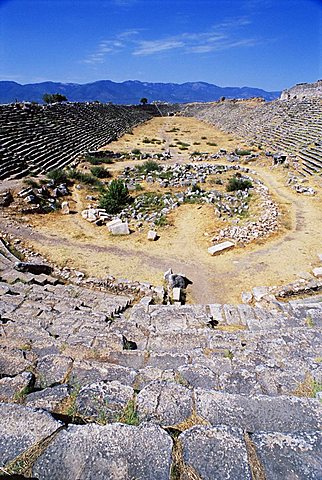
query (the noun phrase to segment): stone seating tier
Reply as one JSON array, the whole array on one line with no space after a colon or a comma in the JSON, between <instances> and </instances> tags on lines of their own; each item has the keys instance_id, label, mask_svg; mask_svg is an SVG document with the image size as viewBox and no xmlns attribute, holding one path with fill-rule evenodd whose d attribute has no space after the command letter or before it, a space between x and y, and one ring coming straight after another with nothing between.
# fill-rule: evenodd
<instances>
[{"instance_id":1,"label":"stone seating tier","mask_svg":"<svg viewBox=\"0 0 322 480\"><path fill-rule=\"evenodd\" d=\"M317 146L321 144L322 120L322 98L312 98L299 100L278 100L271 102L255 104L243 101L229 101L205 104L190 104L182 108L182 114L196 117L234 134L239 135L247 141L264 145L268 149L272 149L278 152L283 151L297 156L298 160L302 161L303 171L322 174L322 148ZM306 160L311 155L315 165Z\"/></svg>"},{"instance_id":2,"label":"stone seating tier","mask_svg":"<svg viewBox=\"0 0 322 480\"><path fill-rule=\"evenodd\" d=\"M152 105L147 107L137 106L131 107L110 105L73 103L75 104L57 104L46 106L30 105L23 109L18 105L0 105L0 117L1 129L0 134L2 149L0 153L0 179L15 178L34 173L44 173L53 168L58 168L67 164L76 158L79 154L91 149L96 149L105 145L140 123L160 114L159 110Z\"/></svg>"},{"instance_id":3,"label":"stone seating tier","mask_svg":"<svg viewBox=\"0 0 322 480\"><path fill-rule=\"evenodd\" d=\"M322 303L315 299L293 302L270 301L268 310L263 302L252 305L209 304L205 305L148 305L144 302L131 306L130 296L119 296L73 284L64 284L52 275L24 273L14 269L16 259L1 241L0 247L0 467L6 472L27 471L39 480L68 479L165 479L283 479L288 477L314 479L321 478L321 404L315 396L322 383L321 350Z\"/></svg>"}]
</instances>

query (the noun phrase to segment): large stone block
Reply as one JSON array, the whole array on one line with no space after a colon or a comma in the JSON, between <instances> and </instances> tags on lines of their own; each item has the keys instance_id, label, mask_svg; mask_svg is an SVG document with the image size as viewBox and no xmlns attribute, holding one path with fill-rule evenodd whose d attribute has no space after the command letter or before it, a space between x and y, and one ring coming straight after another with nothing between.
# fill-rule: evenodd
<instances>
[{"instance_id":1,"label":"large stone block","mask_svg":"<svg viewBox=\"0 0 322 480\"><path fill-rule=\"evenodd\" d=\"M143 424L137 427L121 424L116 424L101 426L100 425L71 426L66 430L61 432L34 464L33 475L42 480L59 480L63 479L74 480L127 480L131 479L142 480L168 480L170 476L172 441L165 431L155 425L149 424Z\"/></svg>"},{"instance_id":2,"label":"large stone block","mask_svg":"<svg viewBox=\"0 0 322 480\"><path fill-rule=\"evenodd\" d=\"M276 431L291 432L318 429L322 424L322 406L318 400L286 396L272 397L261 395L249 397L245 395L230 394L221 392L211 392L204 390L196 389L196 409L198 414L213 425L224 424L233 427L239 427L249 432L268 431Z\"/></svg>"},{"instance_id":3,"label":"large stone block","mask_svg":"<svg viewBox=\"0 0 322 480\"><path fill-rule=\"evenodd\" d=\"M298 432L290 434L282 433L262 433L254 434L252 438L258 456L260 461L263 466L267 479L282 480L288 479L301 480L320 480L322 477L322 431L312 431L310 432Z\"/></svg>"},{"instance_id":4,"label":"large stone block","mask_svg":"<svg viewBox=\"0 0 322 480\"><path fill-rule=\"evenodd\" d=\"M51 435L61 427L62 423L56 420L48 413L19 405L15 404L8 404L0 403L0 465L3 466L24 452L38 442L45 439Z\"/></svg>"},{"instance_id":5,"label":"large stone block","mask_svg":"<svg viewBox=\"0 0 322 480\"><path fill-rule=\"evenodd\" d=\"M251 480L251 475L248 463L247 453L242 430L221 426L214 427L196 426L186 431L179 436L179 440L182 445L182 451L185 468L190 467L197 473L198 477L204 480L225 480L230 479Z\"/></svg>"},{"instance_id":6,"label":"large stone block","mask_svg":"<svg viewBox=\"0 0 322 480\"><path fill-rule=\"evenodd\" d=\"M137 401L137 408L138 414L141 420L154 422L164 426L174 426L183 422L191 416L193 407L192 402L192 392L181 385L175 384L177 383L156 381L149 384L138 394Z\"/></svg>"}]
</instances>

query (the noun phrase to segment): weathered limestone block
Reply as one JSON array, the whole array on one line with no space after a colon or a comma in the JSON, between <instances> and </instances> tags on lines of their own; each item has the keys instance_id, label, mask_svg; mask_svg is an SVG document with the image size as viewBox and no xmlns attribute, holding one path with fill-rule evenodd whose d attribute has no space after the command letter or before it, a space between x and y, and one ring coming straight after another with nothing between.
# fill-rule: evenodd
<instances>
[{"instance_id":1,"label":"weathered limestone block","mask_svg":"<svg viewBox=\"0 0 322 480\"><path fill-rule=\"evenodd\" d=\"M23 372L23 373L14 377L5 377L0 380L0 402L8 402L16 400L19 400L19 397L24 395L28 388L32 385L33 381L33 377L32 373L28 372Z\"/></svg>"},{"instance_id":2,"label":"weathered limestone block","mask_svg":"<svg viewBox=\"0 0 322 480\"><path fill-rule=\"evenodd\" d=\"M138 395L137 400L137 409L139 417L141 421L150 421L165 426L174 426L183 422L192 415L192 392L181 385L175 383L155 381L146 386Z\"/></svg>"},{"instance_id":3,"label":"weathered limestone block","mask_svg":"<svg viewBox=\"0 0 322 480\"><path fill-rule=\"evenodd\" d=\"M154 367L148 366L139 371L135 380L135 389L141 390L152 382L155 381L159 381L176 382L177 376L175 370L171 369L162 369Z\"/></svg>"},{"instance_id":4,"label":"weathered limestone block","mask_svg":"<svg viewBox=\"0 0 322 480\"><path fill-rule=\"evenodd\" d=\"M318 429L322 423L322 406L317 400L311 399L285 396L273 397L269 397L261 395L250 397L219 392L210 392L205 390L197 389L195 393L196 399L196 409L198 414L213 425L224 424L233 427L238 427L247 430L248 432L269 431L278 431L289 432Z\"/></svg>"},{"instance_id":5,"label":"weathered limestone block","mask_svg":"<svg viewBox=\"0 0 322 480\"><path fill-rule=\"evenodd\" d=\"M208 248L208 253L213 256L224 251L229 250L235 246L234 242L228 241L224 241L226 242L223 242Z\"/></svg>"},{"instance_id":6,"label":"weathered limestone block","mask_svg":"<svg viewBox=\"0 0 322 480\"><path fill-rule=\"evenodd\" d=\"M262 393L261 387L257 381L257 377L255 372L247 370L243 368L233 370L232 372L227 372L220 375L219 378L220 389L230 393L235 394L254 395Z\"/></svg>"},{"instance_id":7,"label":"weathered limestone block","mask_svg":"<svg viewBox=\"0 0 322 480\"><path fill-rule=\"evenodd\" d=\"M202 426L196 426L182 433L179 437L182 447L183 459L185 467L191 467L197 473L198 477L204 480L217 480L236 479L251 480L251 475L248 463L247 453L242 430L240 429L223 426L210 427Z\"/></svg>"},{"instance_id":8,"label":"weathered limestone block","mask_svg":"<svg viewBox=\"0 0 322 480\"><path fill-rule=\"evenodd\" d=\"M69 202L67 201L63 201L61 205L62 214L67 215L70 213L70 209Z\"/></svg>"},{"instance_id":9,"label":"weathered limestone block","mask_svg":"<svg viewBox=\"0 0 322 480\"><path fill-rule=\"evenodd\" d=\"M51 415L43 411L38 411L34 409L15 404L10 404L0 403L0 465L3 466L25 451L36 443L47 438L61 427L62 423L53 419Z\"/></svg>"},{"instance_id":10,"label":"weathered limestone block","mask_svg":"<svg viewBox=\"0 0 322 480\"><path fill-rule=\"evenodd\" d=\"M71 426L66 430L61 432L38 459L33 468L33 475L42 480L60 480L64 478L71 480L127 480L131 479L142 480L168 480L170 476L172 441L165 431L153 424L143 424L137 427L121 424L114 424L103 426L93 425Z\"/></svg>"},{"instance_id":11,"label":"weathered limestone block","mask_svg":"<svg viewBox=\"0 0 322 480\"><path fill-rule=\"evenodd\" d=\"M195 388L200 388L212 390L216 390L219 389L219 382L218 375L216 374L206 366L195 363L191 365L186 365L178 368L178 371L182 378L190 385Z\"/></svg>"},{"instance_id":12,"label":"weathered limestone block","mask_svg":"<svg viewBox=\"0 0 322 480\"><path fill-rule=\"evenodd\" d=\"M25 405L31 407L39 409L43 409L49 411L49 412L60 413L62 408L64 404L68 399L70 395L69 389L68 385L59 385L49 388L45 388L44 390L33 392L28 395L25 400Z\"/></svg>"},{"instance_id":13,"label":"weathered limestone block","mask_svg":"<svg viewBox=\"0 0 322 480\"><path fill-rule=\"evenodd\" d=\"M130 232L127 221L123 222L119 219L117 219L112 221L107 224L107 227L109 231L112 235L128 235L131 233Z\"/></svg>"},{"instance_id":14,"label":"weathered limestone block","mask_svg":"<svg viewBox=\"0 0 322 480\"><path fill-rule=\"evenodd\" d=\"M23 354L23 351L18 349L12 349L0 348L0 377L7 376L13 376L23 372L25 370L30 366L30 361L26 360Z\"/></svg>"},{"instance_id":15,"label":"weathered limestone block","mask_svg":"<svg viewBox=\"0 0 322 480\"><path fill-rule=\"evenodd\" d=\"M176 287L172 289L172 293L173 301L177 303L181 303L181 288Z\"/></svg>"},{"instance_id":16,"label":"weathered limestone block","mask_svg":"<svg viewBox=\"0 0 322 480\"><path fill-rule=\"evenodd\" d=\"M317 267L312 270L314 276L318 278L322 277L322 267Z\"/></svg>"},{"instance_id":17,"label":"weathered limestone block","mask_svg":"<svg viewBox=\"0 0 322 480\"><path fill-rule=\"evenodd\" d=\"M158 236L156 231L154 230L149 230L147 235L147 239L150 241L154 241L158 239L157 238Z\"/></svg>"},{"instance_id":18,"label":"weathered limestone block","mask_svg":"<svg viewBox=\"0 0 322 480\"><path fill-rule=\"evenodd\" d=\"M72 358L62 355L57 355L53 354L42 357L38 362L36 370L36 387L45 388L57 383L63 383L66 377L72 368L73 362Z\"/></svg>"},{"instance_id":19,"label":"weathered limestone block","mask_svg":"<svg viewBox=\"0 0 322 480\"><path fill-rule=\"evenodd\" d=\"M130 368L101 362L91 361L75 361L70 377L70 384L78 386L83 386L91 383L103 381L112 381L116 380L125 385L132 386L136 376L137 372Z\"/></svg>"},{"instance_id":20,"label":"weathered limestone block","mask_svg":"<svg viewBox=\"0 0 322 480\"><path fill-rule=\"evenodd\" d=\"M76 399L76 404L77 412L83 417L89 419L95 419L99 421L108 422L116 421L121 414L128 403L133 398L134 391L131 387L123 385L117 381L110 382L101 382L95 383L82 387Z\"/></svg>"},{"instance_id":21,"label":"weathered limestone block","mask_svg":"<svg viewBox=\"0 0 322 480\"><path fill-rule=\"evenodd\" d=\"M255 446L258 457L264 468L266 474L266 478L280 480L291 478L293 479L318 480L322 478L322 431L312 431L310 432L298 432L290 434L282 433L259 433L252 435L252 440Z\"/></svg>"}]
</instances>

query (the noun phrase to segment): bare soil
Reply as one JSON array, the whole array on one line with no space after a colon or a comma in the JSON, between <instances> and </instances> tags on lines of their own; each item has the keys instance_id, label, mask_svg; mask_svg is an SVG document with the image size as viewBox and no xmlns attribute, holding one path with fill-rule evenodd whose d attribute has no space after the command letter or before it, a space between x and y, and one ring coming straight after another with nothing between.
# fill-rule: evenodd
<instances>
[{"instance_id":1,"label":"bare soil","mask_svg":"<svg viewBox=\"0 0 322 480\"><path fill-rule=\"evenodd\" d=\"M298 279L302 272L307 272L318 263L317 253L322 252L322 212L321 191L313 197L298 194L285 185L286 171L282 169L272 169L264 158L251 168L256 170L270 190L282 213L280 220L281 226L279 232L268 239L255 242L243 248L236 248L219 256L211 257L207 251L213 235L222 225L209 205L184 205L172 212L169 218L169 225L158 230L160 237L157 242L148 242L145 230L133 232L129 237L113 237L108 234L106 227L97 227L82 219L80 212L87 204L84 190L73 192L75 214L64 216L60 212L47 215L35 215L27 217L23 220L32 225L33 235L21 226L18 235L25 237L26 243L60 266L71 266L101 279L107 275L159 284L163 283L163 272L171 267L175 273L184 273L193 283L188 289L188 301L200 303L218 302L239 303L241 293L259 285L281 285ZM222 148L229 150L248 147L242 141L192 118L169 117L155 119L134 129L132 136L128 134L105 147L109 150L120 151L130 151L135 148L152 153L175 144L175 137L192 146L182 152L178 147L169 147L174 156L173 161L188 161L190 152L196 150L213 153ZM135 162L116 162L108 167L115 175L127 165ZM144 138L160 138L161 145L142 143ZM208 146L207 142L216 143L216 146ZM179 130L170 132L174 128Z\"/></svg>"}]
</instances>

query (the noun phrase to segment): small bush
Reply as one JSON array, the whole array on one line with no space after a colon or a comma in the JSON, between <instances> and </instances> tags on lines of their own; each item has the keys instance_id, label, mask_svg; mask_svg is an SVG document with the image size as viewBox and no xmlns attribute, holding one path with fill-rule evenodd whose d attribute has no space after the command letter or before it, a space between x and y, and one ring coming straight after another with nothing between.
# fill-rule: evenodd
<instances>
[{"instance_id":1,"label":"small bush","mask_svg":"<svg viewBox=\"0 0 322 480\"><path fill-rule=\"evenodd\" d=\"M228 192L240 190L247 190L252 187L252 184L250 180L242 178L243 177L232 176L234 177L229 178L226 190Z\"/></svg>"},{"instance_id":2,"label":"small bush","mask_svg":"<svg viewBox=\"0 0 322 480\"><path fill-rule=\"evenodd\" d=\"M252 152L249 150L242 150L236 149L235 151L236 155L241 156L246 156L251 154Z\"/></svg>"},{"instance_id":3,"label":"small bush","mask_svg":"<svg viewBox=\"0 0 322 480\"><path fill-rule=\"evenodd\" d=\"M87 173L84 173L78 170L70 168L67 172L68 177L71 179L78 181L87 185L93 185L91 186L101 187L103 186L102 182L92 175Z\"/></svg>"},{"instance_id":4,"label":"small bush","mask_svg":"<svg viewBox=\"0 0 322 480\"><path fill-rule=\"evenodd\" d=\"M141 165L137 167L137 168L140 173L147 174L152 172L156 172L160 170L160 166L156 161L152 160L147 160Z\"/></svg>"},{"instance_id":5,"label":"small bush","mask_svg":"<svg viewBox=\"0 0 322 480\"><path fill-rule=\"evenodd\" d=\"M93 165L110 164L114 163L114 161L112 158L108 157L102 157L98 158L90 156L86 156L85 159L87 161L91 164Z\"/></svg>"},{"instance_id":6,"label":"small bush","mask_svg":"<svg viewBox=\"0 0 322 480\"><path fill-rule=\"evenodd\" d=\"M91 174L95 177L100 178L102 179L111 177L111 175L109 171L103 167L99 166L94 166L96 167L91 168Z\"/></svg>"},{"instance_id":7,"label":"small bush","mask_svg":"<svg viewBox=\"0 0 322 480\"><path fill-rule=\"evenodd\" d=\"M165 215L162 215L162 216L154 221L154 224L159 227L162 227L167 225L168 224L167 219Z\"/></svg>"},{"instance_id":8,"label":"small bush","mask_svg":"<svg viewBox=\"0 0 322 480\"><path fill-rule=\"evenodd\" d=\"M100 208L104 208L108 213L113 214L119 213L125 206L131 202L131 198L127 186L120 180L112 180L110 184L105 193L101 196L99 200L99 204Z\"/></svg>"},{"instance_id":9,"label":"small bush","mask_svg":"<svg viewBox=\"0 0 322 480\"><path fill-rule=\"evenodd\" d=\"M60 169L56 169L49 171L47 174L47 178L51 180L56 184L66 183L67 181L67 175L64 170Z\"/></svg>"},{"instance_id":10,"label":"small bush","mask_svg":"<svg viewBox=\"0 0 322 480\"><path fill-rule=\"evenodd\" d=\"M217 146L217 143L211 142L207 142L207 145L212 146Z\"/></svg>"},{"instance_id":11,"label":"small bush","mask_svg":"<svg viewBox=\"0 0 322 480\"><path fill-rule=\"evenodd\" d=\"M138 149L133 149L132 152L132 154L137 155L141 155L141 151Z\"/></svg>"}]
</instances>

